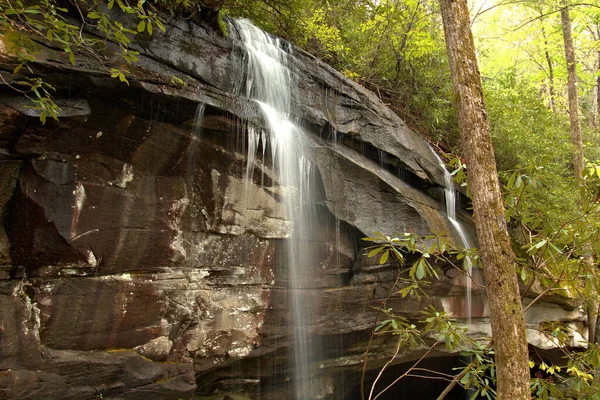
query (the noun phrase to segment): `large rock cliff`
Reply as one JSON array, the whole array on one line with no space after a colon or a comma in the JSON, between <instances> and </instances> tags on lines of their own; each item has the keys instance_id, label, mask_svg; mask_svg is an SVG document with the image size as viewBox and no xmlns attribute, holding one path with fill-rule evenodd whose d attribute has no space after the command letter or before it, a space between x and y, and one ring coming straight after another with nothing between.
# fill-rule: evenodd
<instances>
[{"instance_id":1,"label":"large rock cliff","mask_svg":"<svg viewBox=\"0 0 600 400\"><path fill-rule=\"evenodd\" d=\"M55 99L61 107L60 119L42 124L23 98L3 85L0 94L0 267L0 399L189 398L195 394L244 392L254 396L284 398L290 381L287 349L291 344L288 278L284 254L291 227L281 204L282 186L267 162L247 180L245 129L248 123L263 124L256 104L233 93L233 84L243 73L243 50L236 41L190 21L171 22L166 33L138 39L139 61L131 70L128 86L111 77L103 61L80 53L74 66L58 50L45 46L30 66L57 89ZM290 66L299 86L293 97L298 122L311 132L319 219L313 240L317 249L314 261L316 309L307 329L323 343L317 351L320 398L349 396L358 384L364 350L377 317L376 307L392 293L398 269L392 262L382 265L365 257L361 238L374 232L450 232L440 199L443 176L426 143L371 93L308 54L296 49ZM432 284L429 298L391 298L388 303L407 317L419 318L418 311L430 303L461 316L464 288L451 272ZM573 304L540 303L543 310L583 331L583 315ZM394 343L374 343L372 368L380 368ZM488 336L483 299L475 315L474 335ZM192 127L198 106L204 107L201 134ZM9 55L0 56L6 71L15 63ZM418 349L398 359L408 361L422 353ZM536 314L531 326L544 321L545 314ZM21 77L5 75L14 82Z\"/></svg>"}]
</instances>

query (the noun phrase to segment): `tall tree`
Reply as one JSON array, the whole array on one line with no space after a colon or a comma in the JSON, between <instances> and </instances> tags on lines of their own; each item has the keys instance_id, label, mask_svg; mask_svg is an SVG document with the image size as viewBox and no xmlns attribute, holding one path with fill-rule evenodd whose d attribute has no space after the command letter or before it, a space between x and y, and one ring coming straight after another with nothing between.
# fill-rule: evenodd
<instances>
[{"instance_id":1,"label":"tall tree","mask_svg":"<svg viewBox=\"0 0 600 400\"><path fill-rule=\"evenodd\" d=\"M590 114L590 126L593 128L600 126L600 51L597 51L597 58L595 62L594 67L596 77L593 85L592 92L592 104Z\"/></svg>"},{"instance_id":2,"label":"tall tree","mask_svg":"<svg viewBox=\"0 0 600 400\"><path fill-rule=\"evenodd\" d=\"M593 69L593 79L594 79L592 91L592 104L590 114L590 126L593 128L600 126L600 50L595 50L596 58ZM588 28L594 41L600 42L600 15L595 23L595 26L588 26Z\"/></svg>"},{"instance_id":3,"label":"tall tree","mask_svg":"<svg viewBox=\"0 0 600 400\"><path fill-rule=\"evenodd\" d=\"M542 25L541 31L543 39L544 51L545 59L547 64L548 70L548 87L550 102L551 111L556 112L556 105L554 81L554 70L552 60L549 51L548 46L549 48L548 39L544 28ZM540 11L540 16L542 15L542 11Z\"/></svg>"},{"instance_id":4,"label":"tall tree","mask_svg":"<svg viewBox=\"0 0 600 400\"><path fill-rule=\"evenodd\" d=\"M567 65L568 83L567 82L569 118L571 133L571 141L573 148L573 161L575 177L579 185L582 184L584 163L583 158L583 150L579 112L575 53L572 36L571 21L569 11L569 6L565 3L560 11L564 43L565 55Z\"/></svg>"},{"instance_id":5,"label":"tall tree","mask_svg":"<svg viewBox=\"0 0 600 400\"><path fill-rule=\"evenodd\" d=\"M573 158L573 163L575 178L578 185L583 185L584 158L579 111L579 105L577 83L575 51L572 36L571 22L568 3L564 1L561 11L561 22L563 34L565 54L568 78L567 84L569 117ZM588 329L588 342L595 342L597 321L598 319L598 304L595 293L587 301ZM585 253L584 258L584 262L591 264L594 262L590 255L592 251L589 245L584 248Z\"/></svg>"},{"instance_id":6,"label":"tall tree","mask_svg":"<svg viewBox=\"0 0 600 400\"><path fill-rule=\"evenodd\" d=\"M515 269L515 256L512 250L505 217L505 211L499 184L489 124L484 103L481 79L478 67L466 0L440 0L447 49L454 91L463 151L469 171L468 178L472 196L474 217L484 268L497 370L497 395L499 399L512 400L526 400L530 398L528 354L525 325Z\"/></svg>"}]
</instances>

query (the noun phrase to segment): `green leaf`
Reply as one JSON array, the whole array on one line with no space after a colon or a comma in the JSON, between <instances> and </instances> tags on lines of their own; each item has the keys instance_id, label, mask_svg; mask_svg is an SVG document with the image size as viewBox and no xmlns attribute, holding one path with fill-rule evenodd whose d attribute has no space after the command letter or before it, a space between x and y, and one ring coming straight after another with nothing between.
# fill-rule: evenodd
<instances>
[{"instance_id":1,"label":"green leaf","mask_svg":"<svg viewBox=\"0 0 600 400\"><path fill-rule=\"evenodd\" d=\"M382 330L384 327L388 326L389 323L391 323L391 320L388 319L383 321L376 327L375 332Z\"/></svg>"},{"instance_id":2,"label":"green leaf","mask_svg":"<svg viewBox=\"0 0 600 400\"><path fill-rule=\"evenodd\" d=\"M514 172L509 178L508 182L507 183L507 189L509 189L509 190L513 187L517 173L518 172Z\"/></svg>"},{"instance_id":3,"label":"green leaf","mask_svg":"<svg viewBox=\"0 0 600 400\"><path fill-rule=\"evenodd\" d=\"M166 32L166 30L162 22L158 19L156 19L155 22L159 28L162 32Z\"/></svg>"},{"instance_id":4,"label":"green leaf","mask_svg":"<svg viewBox=\"0 0 600 400\"><path fill-rule=\"evenodd\" d=\"M469 383L470 379L470 378L469 374L465 374L461 379L460 382L463 386L468 387L467 384Z\"/></svg>"},{"instance_id":5,"label":"green leaf","mask_svg":"<svg viewBox=\"0 0 600 400\"><path fill-rule=\"evenodd\" d=\"M141 33L142 32L144 32L146 28L146 24L145 20L141 20L138 25L137 27L137 31Z\"/></svg>"},{"instance_id":6,"label":"green leaf","mask_svg":"<svg viewBox=\"0 0 600 400\"><path fill-rule=\"evenodd\" d=\"M152 35L153 31L153 29L151 21L149 20L147 24L147 30L149 35Z\"/></svg>"},{"instance_id":7,"label":"green leaf","mask_svg":"<svg viewBox=\"0 0 600 400\"><path fill-rule=\"evenodd\" d=\"M113 8L115 0L111 0L108 2L108 6L107 6L110 11Z\"/></svg>"},{"instance_id":8,"label":"green leaf","mask_svg":"<svg viewBox=\"0 0 600 400\"><path fill-rule=\"evenodd\" d=\"M514 187L517 188L519 188L522 184L522 179L521 175L518 175L515 181Z\"/></svg>"},{"instance_id":9,"label":"green leaf","mask_svg":"<svg viewBox=\"0 0 600 400\"><path fill-rule=\"evenodd\" d=\"M562 254L562 252L554 243L550 242L549 241L549 245L559 254Z\"/></svg>"},{"instance_id":10,"label":"green leaf","mask_svg":"<svg viewBox=\"0 0 600 400\"><path fill-rule=\"evenodd\" d=\"M527 251L528 254L533 255L542 247L547 243L547 239L543 239L541 240L530 247Z\"/></svg>"},{"instance_id":11,"label":"green leaf","mask_svg":"<svg viewBox=\"0 0 600 400\"><path fill-rule=\"evenodd\" d=\"M385 264L387 262L389 255L389 250L386 250L383 254L379 262L381 264Z\"/></svg>"},{"instance_id":12,"label":"green leaf","mask_svg":"<svg viewBox=\"0 0 600 400\"><path fill-rule=\"evenodd\" d=\"M423 278L425 274L425 270L424 263L422 259L420 259L417 266L415 276L416 274L417 279L423 279Z\"/></svg>"},{"instance_id":13,"label":"green leaf","mask_svg":"<svg viewBox=\"0 0 600 400\"><path fill-rule=\"evenodd\" d=\"M436 270L434 269L436 268L430 268L430 270L433 276L437 279L439 279L439 276Z\"/></svg>"},{"instance_id":14,"label":"green leaf","mask_svg":"<svg viewBox=\"0 0 600 400\"><path fill-rule=\"evenodd\" d=\"M369 237L365 237L361 239L364 241L375 242L377 241L378 242L382 239L378 238Z\"/></svg>"},{"instance_id":15,"label":"green leaf","mask_svg":"<svg viewBox=\"0 0 600 400\"><path fill-rule=\"evenodd\" d=\"M469 269L472 265L470 257L467 255L463 258L462 267L464 271L468 271Z\"/></svg>"},{"instance_id":16,"label":"green leaf","mask_svg":"<svg viewBox=\"0 0 600 400\"><path fill-rule=\"evenodd\" d=\"M380 247L378 247L370 251L367 256L369 258L371 258L377 254L382 250L385 248L382 246Z\"/></svg>"}]
</instances>

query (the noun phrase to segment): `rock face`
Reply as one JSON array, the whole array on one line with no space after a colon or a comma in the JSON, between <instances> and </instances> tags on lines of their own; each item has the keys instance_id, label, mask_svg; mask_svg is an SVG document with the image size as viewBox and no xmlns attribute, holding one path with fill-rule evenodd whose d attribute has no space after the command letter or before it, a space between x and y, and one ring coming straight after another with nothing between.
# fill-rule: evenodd
<instances>
[{"instance_id":1,"label":"rock face","mask_svg":"<svg viewBox=\"0 0 600 400\"><path fill-rule=\"evenodd\" d=\"M242 72L243 52L236 41L188 21L171 23L166 34L138 40L140 60L132 70L128 86L110 78L107 67L82 54L72 66L61 53L45 47L31 66L57 89L57 102L62 108L59 120L42 124L21 98L3 86L0 99L0 276L0 395L1 399L190 398L195 395L243 392L255 398L286 398L292 373L286 361L291 340L288 280L284 250L292 228L280 198L284 189L266 159L249 182L246 178L246 123L263 124L256 104L232 93L233 83ZM381 265L365 257L361 238L374 232L430 234L430 230L450 232L440 201L442 174L426 144L372 94L302 51L296 51L291 66L300 88L294 94L298 121L312 131L319 217L315 233L315 296L318 300L308 330L323 343L316 351L320 391L313 398L341 398L356 390L365 344L377 319L376 308L394 289L397 269L392 263ZM431 286L432 298L392 298L387 303L408 317L419 318L418 311L430 303L462 316L463 287L459 277L445 277ZM532 330L550 314L554 320L565 320L583 334L583 316L574 305L541 304L540 312L532 316ZM375 343L371 368L381 367L394 343ZM484 299L480 299L474 334L488 336ZM199 104L205 106L201 134L192 127ZM179 89L168 85L174 75L187 83ZM407 362L423 351L418 349L400 358ZM12 58L2 55L2 64L11 65Z\"/></svg>"}]
</instances>

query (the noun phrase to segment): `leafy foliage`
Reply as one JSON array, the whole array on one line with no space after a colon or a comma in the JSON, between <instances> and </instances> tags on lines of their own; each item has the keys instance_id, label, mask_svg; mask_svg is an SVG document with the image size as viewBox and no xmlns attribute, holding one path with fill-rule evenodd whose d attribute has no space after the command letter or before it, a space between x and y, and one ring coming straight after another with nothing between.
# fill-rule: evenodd
<instances>
[{"instance_id":1,"label":"leafy foliage","mask_svg":"<svg viewBox=\"0 0 600 400\"><path fill-rule=\"evenodd\" d=\"M101 54L112 50L115 45L118 50L116 54L124 64L106 67L111 76L127 84L125 66L137 61L138 53L129 47L133 36L144 33L152 35L155 26L165 32L164 22L153 5L143 0L131 4L126 0L109 0L107 4L82 0L73 0L65 5L57 0L42 0L33 6L20 0L2 0L0 4L0 32L3 36L4 52L15 57L18 63L12 74L25 71L34 74L28 64L34 61L36 53L44 46L48 46L61 49L70 63L76 64L76 52L86 52L104 64L104 60ZM60 108L53 102L51 93L54 89L37 77L28 77L13 83L15 88L29 97L32 101L31 108L39 111L41 122L45 123L47 116L57 119ZM136 30L114 16L113 9L118 9L120 13L130 17L131 25L137 24Z\"/></svg>"},{"instance_id":2,"label":"leafy foliage","mask_svg":"<svg viewBox=\"0 0 600 400\"><path fill-rule=\"evenodd\" d=\"M559 214L551 218L540 212L541 205L532 200L538 189L536 168L526 168L507 171L504 189L507 200L507 215L513 227L516 252L520 256L516 271L529 290L534 284L539 293L533 302L550 293L571 298L579 297L586 302L596 301L600 290L600 279L596 265L600 257L600 164L588 162L584 179L585 185L576 191L581 205L568 213ZM392 308L383 308L384 319L375 330L377 334L402 335L398 345L413 347L435 340L432 348L443 342L451 350L460 349L473 361L456 374L464 388L470 388L471 397L495 398L495 367L493 359L493 348L470 339L465 328L460 326L446 313L430 308L424 311L425 319L414 322L395 314ZM379 257L379 263L388 263L390 259L395 260L400 268L394 296L427 296L428 280L440 278L436 270L442 262L458 268L459 260L469 258L479 265L475 249L455 249L441 235L420 237L407 233L396 238L377 233L363 240L374 244L367 248L368 257ZM581 399L595 399L600 391L600 383L596 377L600 358L600 350L596 344L590 343L586 351L572 351L568 349L573 338L573 331L563 323L547 324L541 332L556 346L565 352L564 364L550 364L543 360L531 361L532 374L531 385L532 395L534 399L566 398L573 392ZM460 159L454 159L455 175L461 177L466 171ZM407 266L407 259L415 260Z\"/></svg>"}]
</instances>

